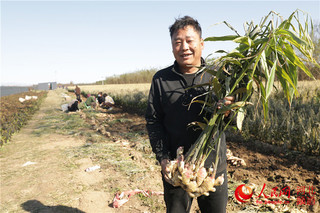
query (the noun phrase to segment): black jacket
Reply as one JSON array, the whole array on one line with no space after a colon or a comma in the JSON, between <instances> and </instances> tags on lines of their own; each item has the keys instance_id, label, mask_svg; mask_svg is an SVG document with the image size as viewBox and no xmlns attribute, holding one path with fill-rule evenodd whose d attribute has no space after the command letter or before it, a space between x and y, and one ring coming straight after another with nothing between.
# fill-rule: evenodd
<instances>
[{"instance_id":1,"label":"black jacket","mask_svg":"<svg viewBox=\"0 0 320 213\"><path fill-rule=\"evenodd\" d=\"M183 74L179 72L179 68L176 61L172 66L161 70L156 73L153 78L149 94L147 111L145 116L147 124L146 124L152 149L155 154L158 161L161 162L161 160L167 158L173 160L176 156L176 151L179 146L183 146L186 153L199 136L202 130L195 127L187 127L192 122L197 121L204 122L204 109L202 114L200 114L203 105L199 103L192 103L189 110L188 108L190 103L193 98L202 94L208 90L208 86L198 87L186 90L190 85L187 86L187 81ZM226 147L225 136L222 134L221 147L219 157L220 157L217 172L223 171L226 167ZM191 84L192 86L209 82L212 75L202 71L198 71L195 75ZM205 163L205 167L210 167L215 160L215 152L212 152Z\"/></svg>"},{"instance_id":2,"label":"black jacket","mask_svg":"<svg viewBox=\"0 0 320 213\"><path fill-rule=\"evenodd\" d=\"M79 110L78 105L78 100L75 100L71 101L68 105L68 111L72 112L77 111Z\"/></svg>"},{"instance_id":3,"label":"black jacket","mask_svg":"<svg viewBox=\"0 0 320 213\"><path fill-rule=\"evenodd\" d=\"M98 96L97 99L99 104L101 104L105 102L105 97L103 96Z\"/></svg>"}]
</instances>

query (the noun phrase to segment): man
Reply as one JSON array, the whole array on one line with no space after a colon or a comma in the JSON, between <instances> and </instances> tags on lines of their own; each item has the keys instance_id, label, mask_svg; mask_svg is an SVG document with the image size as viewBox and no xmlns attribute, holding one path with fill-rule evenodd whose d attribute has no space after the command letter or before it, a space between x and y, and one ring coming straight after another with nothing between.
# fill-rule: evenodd
<instances>
[{"instance_id":1,"label":"man","mask_svg":"<svg viewBox=\"0 0 320 213\"><path fill-rule=\"evenodd\" d=\"M80 102L82 102L81 98L80 94L81 96L81 91L79 87L77 86L79 85L76 85L75 91L76 97L76 99Z\"/></svg>"},{"instance_id":2,"label":"man","mask_svg":"<svg viewBox=\"0 0 320 213\"><path fill-rule=\"evenodd\" d=\"M146 114L147 128L152 149L161 165L164 190L164 195L167 211L174 213L189 212L191 207L192 199L181 187L175 187L167 182L168 176L167 164L172 160L176 158L176 151L178 147L183 146L186 153L201 133L201 129L191 128L187 126L192 122L197 121L204 122L205 113L200 114L202 109L202 105L198 103L194 103L188 108L192 99L206 92L209 89L205 87L190 87L208 82L212 78L210 74L204 72L199 69L204 62L201 56L204 46L204 42L201 36L201 28L198 21L188 16L176 20L174 24L169 28L170 30L172 49L175 60L173 65L157 72L153 78L149 94L147 111ZM226 207L228 196L226 165L226 145L224 134L221 139L221 145L219 155L219 160L216 177L224 174L225 181L223 185L216 187L216 192L212 193L208 196L201 196L197 198L199 207L202 212L216 212L221 213L226 212ZM205 167L209 168L215 160L216 153L212 152L205 163ZM223 103L227 104L231 104L234 98L228 96Z\"/></svg>"}]
</instances>

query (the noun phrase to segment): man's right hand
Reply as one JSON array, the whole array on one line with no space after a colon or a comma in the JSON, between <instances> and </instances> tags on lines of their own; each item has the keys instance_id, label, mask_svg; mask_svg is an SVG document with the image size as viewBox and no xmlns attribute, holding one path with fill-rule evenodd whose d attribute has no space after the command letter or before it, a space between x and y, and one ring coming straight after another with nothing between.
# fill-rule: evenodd
<instances>
[{"instance_id":1,"label":"man's right hand","mask_svg":"<svg viewBox=\"0 0 320 213\"><path fill-rule=\"evenodd\" d=\"M169 183L171 183L171 181L168 175L169 175L170 171L168 167L170 161L168 160L170 159L163 159L161 162L161 171L163 175L165 180Z\"/></svg>"},{"instance_id":2,"label":"man's right hand","mask_svg":"<svg viewBox=\"0 0 320 213\"><path fill-rule=\"evenodd\" d=\"M235 99L235 97L233 96L228 96L223 99L224 100L219 100L218 103L218 109L222 108L222 105L225 105L226 106L234 103ZM225 117L228 117L231 111L230 110L225 113Z\"/></svg>"}]
</instances>

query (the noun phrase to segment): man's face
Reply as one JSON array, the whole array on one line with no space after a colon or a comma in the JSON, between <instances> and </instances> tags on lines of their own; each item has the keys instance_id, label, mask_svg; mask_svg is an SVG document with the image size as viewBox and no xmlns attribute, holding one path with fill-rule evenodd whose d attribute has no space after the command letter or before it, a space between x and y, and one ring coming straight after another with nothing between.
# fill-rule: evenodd
<instances>
[{"instance_id":1,"label":"man's face","mask_svg":"<svg viewBox=\"0 0 320 213\"><path fill-rule=\"evenodd\" d=\"M203 39L200 38L200 36L197 31L196 32L192 26L186 26L185 28L181 29L180 29L175 33L173 35L171 40L172 44L173 53L176 60L180 67L180 70L184 73L192 73L198 70L197 68L191 67L187 65L198 66L202 65L201 64L201 56L204 45Z\"/></svg>"}]
</instances>

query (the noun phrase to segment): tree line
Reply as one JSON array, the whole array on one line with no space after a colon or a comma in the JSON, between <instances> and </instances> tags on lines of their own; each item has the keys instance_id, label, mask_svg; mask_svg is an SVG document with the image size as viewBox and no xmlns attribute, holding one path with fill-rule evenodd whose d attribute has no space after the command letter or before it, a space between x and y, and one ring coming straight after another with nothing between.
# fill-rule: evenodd
<instances>
[{"instance_id":1,"label":"tree line","mask_svg":"<svg viewBox=\"0 0 320 213\"><path fill-rule=\"evenodd\" d=\"M150 68L152 69L147 69L139 70L135 72L131 73L127 73L117 76L107 77L105 80L101 81L97 81L96 84L121 84L140 83L151 83L153 75L159 70L155 68Z\"/></svg>"},{"instance_id":2,"label":"tree line","mask_svg":"<svg viewBox=\"0 0 320 213\"><path fill-rule=\"evenodd\" d=\"M151 83L153 75L159 70L154 68L155 69L136 71L137 72L122 74L123 75L109 77L102 81L97 81L96 83L97 85L110 84L120 84L141 83ZM307 66L313 75L316 79L320 79L320 72L319 68L309 64L305 65ZM305 72L299 72L298 80L313 80L304 73ZM318 46L320 46L320 42L318 40Z\"/></svg>"}]
</instances>

